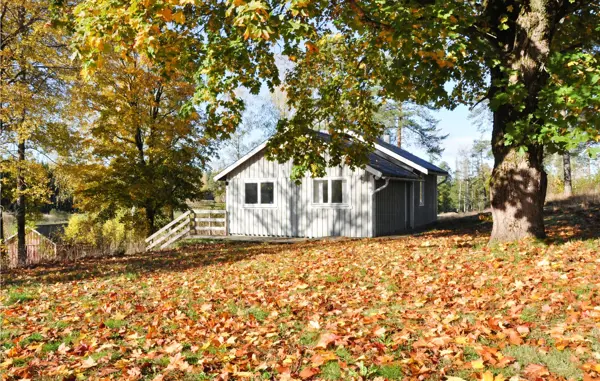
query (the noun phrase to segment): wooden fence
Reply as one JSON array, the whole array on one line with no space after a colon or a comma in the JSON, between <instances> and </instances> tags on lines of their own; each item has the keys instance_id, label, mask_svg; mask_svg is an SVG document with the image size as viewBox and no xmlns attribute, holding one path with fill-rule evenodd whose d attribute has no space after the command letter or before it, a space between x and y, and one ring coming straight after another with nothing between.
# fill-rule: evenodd
<instances>
[{"instance_id":1,"label":"wooden fence","mask_svg":"<svg viewBox=\"0 0 600 381\"><path fill-rule=\"evenodd\" d=\"M227 215L225 210L191 210L186 212L150 236L144 241L147 243L146 250L150 250L158 248L163 249L180 240L186 238L190 238L225 235L227 234Z\"/></svg>"},{"instance_id":2,"label":"wooden fence","mask_svg":"<svg viewBox=\"0 0 600 381\"><path fill-rule=\"evenodd\" d=\"M45 263L62 262L69 262L83 258L110 256L114 254L111 250L102 247L98 247L91 245L74 245L54 244L53 242L50 250L46 241L41 241L36 243L31 243L26 245L27 253L26 266L33 266ZM8 246L8 249L0 250L0 268L18 268L18 252L16 247Z\"/></svg>"}]
</instances>

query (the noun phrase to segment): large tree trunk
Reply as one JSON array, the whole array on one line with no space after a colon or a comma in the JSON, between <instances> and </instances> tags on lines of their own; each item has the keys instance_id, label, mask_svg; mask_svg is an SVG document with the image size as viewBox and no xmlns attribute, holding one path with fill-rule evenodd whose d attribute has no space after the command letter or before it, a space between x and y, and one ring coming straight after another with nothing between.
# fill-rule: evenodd
<instances>
[{"instance_id":1,"label":"large tree trunk","mask_svg":"<svg viewBox=\"0 0 600 381\"><path fill-rule=\"evenodd\" d=\"M566 151L563 155L563 160L564 182L564 196L569 197L572 195L572 185L571 164L571 160L570 153Z\"/></svg>"},{"instance_id":2,"label":"large tree trunk","mask_svg":"<svg viewBox=\"0 0 600 381\"><path fill-rule=\"evenodd\" d=\"M491 189L491 201L493 220L492 240L512 241L531 236L539 238L545 237L543 210L547 185L547 176L542 165L543 147L532 147L523 155L513 148L506 150L504 154L497 156L492 174Z\"/></svg>"},{"instance_id":3,"label":"large tree trunk","mask_svg":"<svg viewBox=\"0 0 600 381\"><path fill-rule=\"evenodd\" d=\"M492 149L495 159L491 182L491 201L493 220L492 240L511 241L529 237L545 237L543 210L547 186L547 176L543 167L543 146L537 144L533 138L539 133L540 124L533 116L538 109L538 95L547 82L548 74L544 67L548 59L552 38L559 21L559 7L545 0L529 0L516 7L507 30L496 29L499 43L507 53L503 57L502 67L512 69L512 73L497 67L491 69L492 95L500 92L508 93L517 86L524 86L525 97L521 100L514 100L497 108L494 112L492 140ZM488 14L496 26L499 15L506 13L506 3L502 0L495 0L488 3ZM520 150L514 145L506 146L505 135L515 122L522 124L518 138L518 146L525 148Z\"/></svg>"},{"instance_id":4,"label":"large tree trunk","mask_svg":"<svg viewBox=\"0 0 600 381\"><path fill-rule=\"evenodd\" d=\"M25 144L24 140L20 140L18 146L18 161L17 184L17 192L18 192L16 217L17 221L17 227L18 253L17 258L19 267L25 267L27 263L26 231L26 210L25 187L24 171L23 166L25 163Z\"/></svg>"}]
</instances>

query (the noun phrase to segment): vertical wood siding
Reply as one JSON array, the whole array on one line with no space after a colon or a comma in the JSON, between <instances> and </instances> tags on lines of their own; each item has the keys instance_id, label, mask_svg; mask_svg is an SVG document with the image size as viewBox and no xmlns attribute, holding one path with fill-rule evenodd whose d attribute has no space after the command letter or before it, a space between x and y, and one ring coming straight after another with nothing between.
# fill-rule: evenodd
<instances>
[{"instance_id":1,"label":"vertical wood siding","mask_svg":"<svg viewBox=\"0 0 600 381\"><path fill-rule=\"evenodd\" d=\"M371 221L373 213L371 192L373 188L373 178L364 170L351 171L345 167L326 168L327 177L343 177L347 182L347 194L349 201L347 207L321 207L312 204L312 179L307 175L298 186L290 181L291 162L283 164L266 160L262 153L258 153L228 175L228 182L226 200L229 219L229 234L235 235L301 237L323 237L332 236L369 237L373 232ZM251 208L244 207L244 182L248 179L273 179L275 183L275 207Z\"/></svg>"},{"instance_id":2,"label":"vertical wood siding","mask_svg":"<svg viewBox=\"0 0 600 381\"><path fill-rule=\"evenodd\" d=\"M425 176L425 192L424 204L422 207L419 202L419 182L390 181L389 186L376 194L375 205L375 235L379 236L402 233L410 230L410 216L406 215L410 213L410 204L407 212L407 201L411 203L414 210L414 228L429 224L437 220L437 176L433 175ZM375 187L381 187L386 183L382 180L378 180ZM414 200L411 200L410 186L414 186Z\"/></svg>"},{"instance_id":3,"label":"vertical wood siding","mask_svg":"<svg viewBox=\"0 0 600 381\"><path fill-rule=\"evenodd\" d=\"M375 206L376 235L379 236L402 233L408 230L407 222L406 209L405 203L407 194L407 182L401 181L390 181L387 187L376 193ZM385 180L376 180L376 189L384 186Z\"/></svg>"},{"instance_id":4,"label":"vertical wood siding","mask_svg":"<svg viewBox=\"0 0 600 381\"><path fill-rule=\"evenodd\" d=\"M415 214L415 227L423 226L435 222L437 219L437 214L436 210L437 200L436 190L437 184L437 175L427 175L425 178L425 201L423 206L419 206L419 187L418 183L415 183L415 198L414 202Z\"/></svg>"}]
</instances>

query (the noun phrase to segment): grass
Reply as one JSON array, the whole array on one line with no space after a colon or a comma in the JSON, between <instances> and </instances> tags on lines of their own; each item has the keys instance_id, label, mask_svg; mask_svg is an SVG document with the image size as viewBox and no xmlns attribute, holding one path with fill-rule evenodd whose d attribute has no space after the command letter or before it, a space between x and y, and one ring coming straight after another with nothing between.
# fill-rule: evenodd
<instances>
[{"instance_id":1,"label":"grass","mask_svg":"<svg viewBox=\"0 0 600 381\"><path fill-rule=\"evenodd\" d=\"M319 333L317 332L306 332L299 338L299 342L301 345L310 346L316 343L319 337Z\"/></svg>"},{"instance_id":2,"label":"grass","mask_svg":"<svg viewBox=\"0 0 600 381\"><path fill-rule=\"evenodd\" d=\"M39 333L34 333L24 339L20 342L20 346L24 347L32 343L45 341L44 340L44 337Z\"/></svg>"},{"instance_id":3,"label":"grass","mask_svg":"<svg viewBox=\"0 0 600 381\"><path fill-rule=\"evenodd\" d=\"M329 362L322 367L320 377L325 380L337 380L341 379L342 375L340 365L336 362L331 361L333 362Z\"/></svg>"},{"instance_id":4,"label":"grass","mask_svg":"<svg viewBox=\"0 0 600 381\"><path fill-rule=\"evenodd\" d=\"M257 321L262 322L269 316L269 312L265 311L260 308L256 307L253 307L248 310L248 313L254 317Z\"/></svg>"},{"instance_id":5,"label":"grass","mask_svg":"<svg viewBox=\"0 0 600 381\"><path fill-rule=\"evenodd\" d=\"M567 379L581 379L583 374L578 364L571 360L574 354L572 351L568 350L561 351L553 349L546 353L542 352L539 348L527 345L509 346L503 350L503 354L510 356L515 357L517 362L524 366L531 364L539 364L546 365L549 371L558 376Z\"/></svg>"},{"instance_id":6,"label":"grass","mask_svg":"<svg viewBox=\"0 0 600 381\"><path fill-rule=\"evenodd\" d=\"M548 240L487 245L490 223L477 220L464 224L442 222L436 230L398 239L335 240L286 244L261 244L199 240L176 249L121 258L83 260L69 265L57 264L3 273L0 351L0 378L18 379L27 363L37 364L28 370L30 379L92 379L104 370L110 379L129 378L128 371L137 367L143 380L163 375L165 379L206 380L218 377L233 379L300 379L301 370L310 370L318 380L375 379L417 379L444 380L444 375L481 380L483 372L528 380L528 365L541 365L551 380L578 380L600 378L595 369L600 351L600 330L597 325L599 271L598 267L600 208L589 206L585 209L548 210ZM80 367L90 356L97 364L87 369ZM506 365L497 361L506 357Z\"/></svg>"},{"instance_id":7,"label":"grass","mask_svg":"<svg viewBox=\"0 0 600 381\"><path fill-rule=\"evenodd\" d=\"M105 321L104 320L104 325L109 328L112 329L119 329L123 327L127 324L127 322L123 320L113 319L109 319Z\"/></svg>"},{"instance_id":8,"label":"grass","mask_svg":"<svg viewBox=\"0 0 600 381\"><path fill-rule=\"evenodd\" d=\"M382 377L387 380L401 380L403 376L403 373L401 368L397 365L385 365L378 368L377 373L378 376Z\"/></svg>"},{"instance_id":9,"label":"grass","mask_svg":"<svg viewBox=\"0 0 600 381\"><path fill-rule=\"evenodd\" d=\"M16 303L20 303L27 302L34 300L36 298L33 294L28 292L11 291L8 293L8 297L6 301L6 305L12 305Z\"/></svg>"}]
</instances>

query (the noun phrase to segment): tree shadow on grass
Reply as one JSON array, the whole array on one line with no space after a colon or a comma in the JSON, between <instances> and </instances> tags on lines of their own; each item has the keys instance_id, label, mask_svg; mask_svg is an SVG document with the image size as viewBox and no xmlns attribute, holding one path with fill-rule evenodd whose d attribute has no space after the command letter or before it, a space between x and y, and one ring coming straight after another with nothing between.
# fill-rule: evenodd
<instances>
[{"instance_id":1,"label":"tree shadow on grass","mask_svg":"<svg viewBox=\"0 0 600 381\"><path fill-rule=\"evenodd\" d=\"M56 263L41 265L33 268L8 270L4 275L4 286L17 286L41 284L50 284L112 277L131 274L133 280L137 275L166 272L181 272L186 270L219 264L226 264L249 259L259 255L271 255L283 251L290 244L260 243L221 241L222 242L201 243L190 245L182 248L145 253L127 256L105 258L87 258L67 263ZM316 245L313 241L298 245L305 246Z\"/></svg>"},{"instance_id":2,"label":"tree shadow on grass","mask_svg":"<svg viewBox=\"0 0 600 381\"><path fill-rule=\"evenodd\" d=\"M576 196L568 200L565 200L549 203L545 209L545 221L548 237L545 241L549 244L561 244L569 241L578 240L582 241L600 239L600 204L591 204L580 201L580 197Z\"/></svg>"},{"instance_id":3,"label":"tree shadow on grass","mask_svg":"<svg viewBox=\"0 0 600 381\"><path fill-rule=\"evenodd\" d=\"M600 239L600 203L592 202L585 196L574 196L567 199L548 202L544 208L544 221L547 237L542 241L548 244L560 244L575 240L589 240ZM491 214L490 212L468 215L459 215L441 220L433 226L434 230L426 234L433 238L441 238L458 235L489 235L492 229Z\"/></svg>"}]
</instances>

